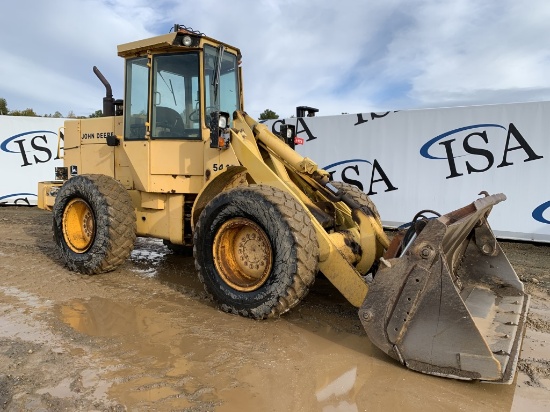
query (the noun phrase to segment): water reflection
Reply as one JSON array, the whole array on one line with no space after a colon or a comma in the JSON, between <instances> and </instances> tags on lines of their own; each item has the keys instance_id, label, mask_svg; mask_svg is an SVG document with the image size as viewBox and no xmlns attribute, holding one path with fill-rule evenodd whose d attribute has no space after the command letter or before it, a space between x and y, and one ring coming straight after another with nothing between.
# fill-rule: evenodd
<instances>
[{"instance_id":1,"label":"water reflection","mask_svg":"<svg viewBox=\"0 0 550 412\"><path fill-rule=\"evenodd\" d=\"M323 406L323 412L354 412L358 411L357 405L355 403L351 404L345 400L341 401L332 398L337 398L348 395L355 385L357 377L357 368L356 366L338 377L316 392L316 397L318 402L324 402L328 400L332 400L332 404Z\"/></svg>"}]
</instances>

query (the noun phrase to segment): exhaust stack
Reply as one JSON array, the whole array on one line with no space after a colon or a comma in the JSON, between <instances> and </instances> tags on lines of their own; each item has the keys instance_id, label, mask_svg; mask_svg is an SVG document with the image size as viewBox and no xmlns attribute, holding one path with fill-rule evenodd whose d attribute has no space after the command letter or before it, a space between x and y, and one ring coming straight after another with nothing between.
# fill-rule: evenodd
<instances>
[{"instance_id":1,"label":"exhaust stack","mask_svg":"<svg viewBox=\"0 0 550 412\"><path fill-rule=\"evenodd\" d=\"M112 94L112 89L109 83L100 71L95 65L93 68L93 70L96 75L105 87L106 91L106 95L103 99L103 110L102 108L103 117L114 116L115 114L115 101Z\"/></svg>"}]
</instances>

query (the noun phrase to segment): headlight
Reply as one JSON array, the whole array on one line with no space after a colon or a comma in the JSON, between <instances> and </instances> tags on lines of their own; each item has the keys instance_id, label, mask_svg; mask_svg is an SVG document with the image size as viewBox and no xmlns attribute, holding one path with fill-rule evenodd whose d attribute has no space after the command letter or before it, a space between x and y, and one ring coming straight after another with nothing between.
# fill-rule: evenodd
<instances>
[{"instance_id":1,"label":"headlight","mask_svg":"<svg viewBox=\"0 0 550 412\"><path fill-rule=\"evenodd\" d=\"M183 45L188 47L191 46L192 42L192 38L190 36L186 35L182 37L182 43Z\"/></svg>"},{"instance_id":2,"label":"headlight","mask_svg":"<svg viewBox=\"0 0 550 412\"><path fill-rule=\"evenodd\" d=\"M217 111L211 112L210 121L210 148L225 149L229 148L230 138L230 132L229 113L225 112Z\"/></svg>"}]
</instances>

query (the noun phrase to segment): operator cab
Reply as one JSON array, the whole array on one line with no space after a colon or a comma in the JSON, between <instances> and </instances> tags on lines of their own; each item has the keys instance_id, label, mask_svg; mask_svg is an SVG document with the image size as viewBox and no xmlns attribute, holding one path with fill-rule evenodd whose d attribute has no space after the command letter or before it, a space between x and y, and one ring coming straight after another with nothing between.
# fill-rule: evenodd
<instances>
[{"instance_id":1,"label":"operator cab","mask_svg":"<svg viewBox=\"0 0 550 412\"><path fill-rule=\"evenodd\" d=\"M174 32L142 41L129 43L118 47L118 54L126 59L125 80L124 140L160 139L199 140L210 136L210 130L212 114L221 112L232 113L236 110L242 110L242 97L239 75L240 51L183 26L175 25Z\"/></svg>"}]
</instances>

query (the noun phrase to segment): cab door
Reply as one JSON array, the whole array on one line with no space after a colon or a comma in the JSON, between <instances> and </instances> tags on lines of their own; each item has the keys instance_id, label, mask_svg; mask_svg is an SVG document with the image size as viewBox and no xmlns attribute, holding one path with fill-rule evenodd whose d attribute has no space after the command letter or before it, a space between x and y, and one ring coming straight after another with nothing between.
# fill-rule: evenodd
<instances>
[{"instance_id":1,"label":"cab door","mask_svg":"<svg viewBox=\"0 0 550 412\"><path fill-rule=\"evenodd\" d=\"M199 83L200 73L199 52L186 52L184 53L157 54L153 55L152 78L150 144L150 168L151 178L150 185L151 191L158 192L197 193L201 188L204 174L203 161L204 144L202 139Z\"/></svg>"},{"instance_id":2,"label":"cab door","mask_svg":"<svg viewBox=\"0 0 550 412\"><path fill-rule=\"evenodd\" d=\"M128 157L136 189L149 192L174 193L195 193L200 191L204 174L203 159L204 144L202 137L199 82L200 64L198 52L156 54L126 60L126 85L124 139L124 149Z\"/></svg>"}]
</instances>

